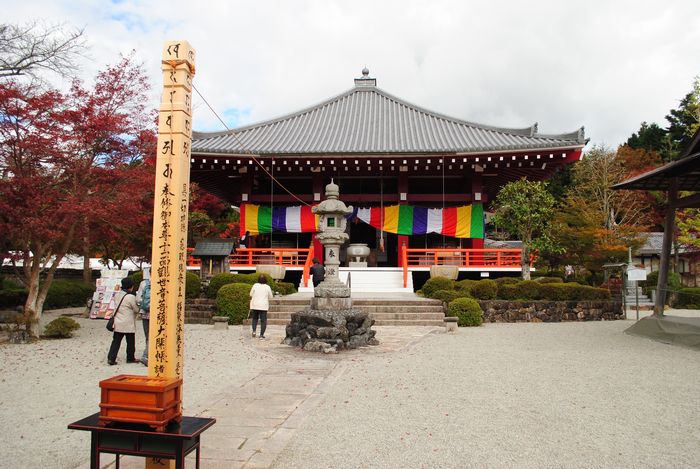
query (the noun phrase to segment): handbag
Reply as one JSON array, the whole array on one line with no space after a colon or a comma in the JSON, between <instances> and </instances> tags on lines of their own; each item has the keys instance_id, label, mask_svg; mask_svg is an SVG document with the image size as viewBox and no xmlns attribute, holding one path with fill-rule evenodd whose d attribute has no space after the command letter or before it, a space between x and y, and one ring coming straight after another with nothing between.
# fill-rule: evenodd
<instances>
[{"instance_id":1,"label":"handbag","mask_svg":"<svg viewBox=\"0 0 700 469\"><path fill-rule=\"evenodd\" d=\"M119 309L124 299L128 294L128 293L123 296L113 314L108 321L106 325L106 329L110 332L114 332L114 320Z\"/></svg>"}]
</instances>

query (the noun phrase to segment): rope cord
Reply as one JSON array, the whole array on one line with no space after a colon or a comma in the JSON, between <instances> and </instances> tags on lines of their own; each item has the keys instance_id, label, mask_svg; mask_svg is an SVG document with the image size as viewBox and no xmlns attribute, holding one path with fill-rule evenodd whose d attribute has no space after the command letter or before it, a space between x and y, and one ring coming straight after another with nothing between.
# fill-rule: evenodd
<instances>
[{"instance_id":1,"label":"rope cord","mask_svg":"<svg viewBox=\"0 0 700 469\"><path fill-rule=\"evenodd\" d=\"M221 123L236 141L242 149L244 153L248 155L268 176L290 195L295 199L304 205L308 206L312 205L306 202L290 191L279 181L275 180L274 176L270 173L258 159L260 155L253 152L246 147L237 136L237 134L230 129L219 115L213 108L200 92L193 83L192 87L198 95Z\"/></svg>"}]
</instances>

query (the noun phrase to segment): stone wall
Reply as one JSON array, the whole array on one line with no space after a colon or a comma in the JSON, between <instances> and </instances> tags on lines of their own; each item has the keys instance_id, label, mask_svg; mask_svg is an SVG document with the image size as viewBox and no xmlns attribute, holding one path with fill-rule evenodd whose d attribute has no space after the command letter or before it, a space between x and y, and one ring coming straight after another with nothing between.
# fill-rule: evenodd
<instances>
[{"instance_id":1,"label":"stone wall","mask_svg":"<svg viewBox=\"0 0 700 469\"><path fill-rule=\"evenodd\" d=\"M529 301L483 300L478 301L482 309L485 322L547 322L580 321L611 320L624 319L624 313L621 302L615 301Z\"/></svg>"}]
</instances>

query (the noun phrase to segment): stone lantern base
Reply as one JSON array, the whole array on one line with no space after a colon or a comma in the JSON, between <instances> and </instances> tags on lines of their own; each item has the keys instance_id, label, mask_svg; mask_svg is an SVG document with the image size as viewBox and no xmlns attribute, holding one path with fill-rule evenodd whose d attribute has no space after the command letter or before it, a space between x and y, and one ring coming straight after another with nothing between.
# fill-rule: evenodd
<instances>
[{"instance_id":1,"label":"stone lantern base","mask_svg":"<svg viewBox=\"0 0 700 469\"><path fill-rule=\"evenodd\" d=\"M369 345L378 345L379 341L375 337L376 331L370 329L375 321L365 312L351 309L333 311L309 309L291 314L291 322L286 327L286 336L283 343L293 346L299 346L308 351L331 353L336 353L340 350L356 348Z\"/></svg>"}]
</instances>

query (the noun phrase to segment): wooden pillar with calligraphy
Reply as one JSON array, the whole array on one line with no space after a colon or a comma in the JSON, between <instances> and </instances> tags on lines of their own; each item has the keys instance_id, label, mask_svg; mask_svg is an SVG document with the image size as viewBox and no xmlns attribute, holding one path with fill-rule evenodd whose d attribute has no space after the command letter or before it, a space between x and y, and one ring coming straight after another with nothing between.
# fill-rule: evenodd
<instances>
[{"instance_id":1,"label":"wooden pillar with calligraphy","mask_svg":"<svg viewBox=\"0 0 700 469\"><path fill-rule=\"evenodd\" d=\"M162 71L164 84L158 119L158 145L157 152L151 265L151 307L148 356L149 376L172 378L183 378L184 316L188 211L192 124L192 81L195 71L195 52L187 41L173 41L165 44L162 57ZM166 461L147 459L146 468L162 467L170 465Z\"/></svg>"}]
</instances>

